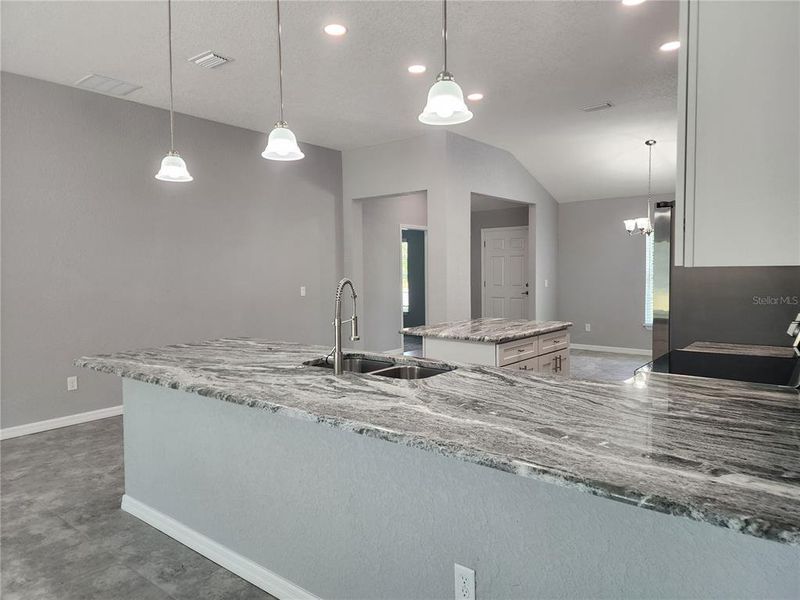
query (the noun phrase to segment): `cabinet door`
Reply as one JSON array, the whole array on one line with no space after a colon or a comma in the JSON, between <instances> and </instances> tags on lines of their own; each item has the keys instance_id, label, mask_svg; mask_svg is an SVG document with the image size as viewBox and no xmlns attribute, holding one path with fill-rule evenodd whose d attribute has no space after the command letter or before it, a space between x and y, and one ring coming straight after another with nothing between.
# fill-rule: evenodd
<instances>
[{"instance_id":1,"label":"cabinet door","mask_svg":"<svg viewBox=\"0 0 800 600\"><path fill-rule=\"evenodd\" d=\"M538 357L538 371L545 374L553 374L563 376L569 376L569 350L565 349L547 354Z\"/></svg>"},{"instance_id":2,"label":"cabinet door","mask_svg":"<svg viewBox=\"0 0 800 600\"><path fill-rule=\"evenodd\" d=\"M800 265L800 132L800 2L688 0L682 7L679 115L679 152L676 209L677 223L684 222L684 231L676 228L675 264L687 266L781 266Z\"/></svg>"}]
</instances>

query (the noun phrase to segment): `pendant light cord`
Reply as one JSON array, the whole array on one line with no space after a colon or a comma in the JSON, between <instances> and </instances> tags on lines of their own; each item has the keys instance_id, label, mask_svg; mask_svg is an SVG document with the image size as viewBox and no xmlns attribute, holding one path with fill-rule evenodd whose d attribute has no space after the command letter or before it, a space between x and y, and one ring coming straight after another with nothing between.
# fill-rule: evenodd
<instances>
[{"instance_id":1,"label":"pendant light cord","mask_svg":"<svg viewBox=\"0 0 800 600\"><path fill-rule=\"evenodd\" d=\"M172 30L171 7L171 0L167 0L168 6L168 38L169 60L170 97L170 152L174 154L174 111L173 88L173 67L172 44Z\"/></svg>"},{"instance_id":2,"label":"pendant light cord","mask_svg":"<svg viewBox=\"0 0 800 600\"><path fill-rule=\"evenodd\" d=\"M647 216L649 222L650 218L651 204L652 195L651 191L652 173L652 145L648 146L649 151L648 162L648 212Z\"/></svg>"},{"instance_id":3,"label":"pendant light cord","mask_svg":"<svg viewBox=\"0 0 800 600\"><path fill-rule=\"evenodd\" d=\"M278 43L279 80L280 115L280 122L284 122L284 112L282 70L282 44L281 29L280 6L280 0L276 0L277 23Z\"/></svg>"},{"instance_id":4,"label":"pendant light cord","mask_svg":"<svg viewBox=\"0 0 800 600\"><path fill-rule=\"evenodd\" d=\"M652 149L656 142L656 141L651 139L645 142L648 147L649 154L648 155L648 195L647 199L648 209L647 216L649 222L651 214L652 188Z\"/></svg>"},{"instance_id":5,"label":"pendant light cord","mask_svg":"<svg viewBox=\"0 0 800 600\"><path fill-rule=\"evenodd\" d=\"M447 73L447 0L443 0L443 52L444 66L443 71Z\"/></svg>"}]
</instances>

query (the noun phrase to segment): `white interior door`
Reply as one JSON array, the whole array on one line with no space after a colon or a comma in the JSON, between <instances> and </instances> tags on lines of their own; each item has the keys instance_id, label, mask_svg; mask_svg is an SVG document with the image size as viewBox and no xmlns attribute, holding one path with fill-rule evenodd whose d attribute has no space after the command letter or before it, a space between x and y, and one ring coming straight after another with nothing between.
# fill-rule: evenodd
<instances>
[{"instance_id":1,"label":"white interior door","mask_svg":"<svg viewBox=\"0 0 800 600\"><path fill-rule=\"evenodd\" d=\"M482 276L483 282L482 317L518 318L528 319L528 227L498 228L482 229Z\"/></svg>"}]
</instances>

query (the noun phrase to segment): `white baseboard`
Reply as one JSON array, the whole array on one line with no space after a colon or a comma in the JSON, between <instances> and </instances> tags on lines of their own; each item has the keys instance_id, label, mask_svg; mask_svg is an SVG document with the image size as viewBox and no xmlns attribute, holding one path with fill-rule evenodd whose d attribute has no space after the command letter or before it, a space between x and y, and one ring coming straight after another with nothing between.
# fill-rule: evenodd
<instances>
[{"instance_id":1,"label":"white baseboard","mask_svg":"<svg viewBox=\"0 0 800 600\"><path fill-rule=\"evenodd\" d=\"M602 352L637 355L647 356L651 356L652 352L648 349L644 349L603 346L571 343L570 347L577 350L586 350Z\"/></svg>"},{"instance_id":2,"label":"white baseboard","mask_svg":"<svg viewBox=\"0 0 800 600\"><path fill-rule=\"evenodd\" d=\"M0 429L0 440L4 440L64 427L120 415L123 414L123 406L119 405L113 407L105 408L32 423Z\"/></svg>"},{"instance_id":3,"label":"white baseboard","mask_svg":"<svg viewBox=\"0 0 800 600\"><path fill-rule=\"evenodd\" d=\"M136 517L263 590L282 600L296 599L305 600L319 600L318 597L288 580L185 525L165 514L125 494L122 499L121 509Z\"/></svg>"}]
</instances>

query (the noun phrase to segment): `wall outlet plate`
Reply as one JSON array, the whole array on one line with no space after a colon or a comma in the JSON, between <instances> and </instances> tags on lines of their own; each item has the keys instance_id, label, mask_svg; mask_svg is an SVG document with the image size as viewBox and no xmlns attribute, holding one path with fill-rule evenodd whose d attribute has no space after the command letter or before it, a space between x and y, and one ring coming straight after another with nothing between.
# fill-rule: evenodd
<instances>
[{"instance_id":1,"label":"wall outlet plate","mask_svg":"<svg viewBox=\"0 0 800 600\"><path fill-rule=\"evenodd\" d=\"M591 324L589 323L585 323L585 332L591 332Z\"/></svg>"},{"instance_id":2,"label":"wall outlet plate","mask_svg":"<svg viewBox=\"0 0 800 600\"><path fill-rule=\"evenodd\" d=\"M67 377L67 391L76 391L78 388L78 381L77 376L69 376L71 377Z\"/></svg>"},{"instance_id":3,"label":"wall outlet plate","mask_svg":"<svg viewBox=\"0 0 800 600\"><path fill-rule=\"evenodd\" d=\"M455 600L475 600L475 571L455 562L454 566Z\"/></svg>"}]
</instances>

